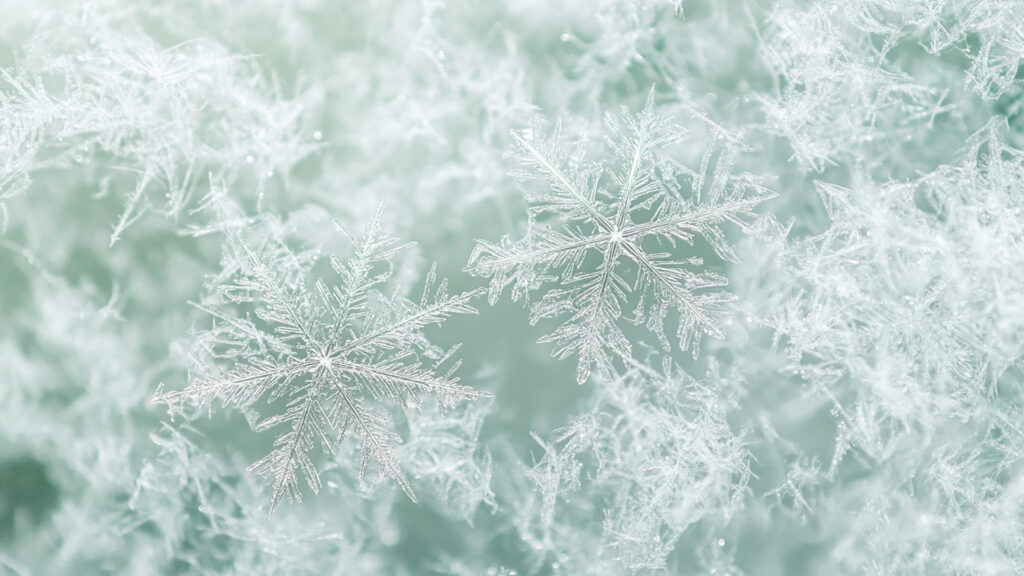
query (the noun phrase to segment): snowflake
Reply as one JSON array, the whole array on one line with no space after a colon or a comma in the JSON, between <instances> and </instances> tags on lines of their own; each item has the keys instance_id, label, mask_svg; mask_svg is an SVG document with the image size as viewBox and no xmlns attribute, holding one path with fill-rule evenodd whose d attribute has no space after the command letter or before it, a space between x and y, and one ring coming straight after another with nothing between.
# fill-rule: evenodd
<instances>
[{"instance_id":1,"label":"snowflake","mask_svg":"<svg viewBox=\"0 0 1024 576\"><path fill-rule=\"evenodd\" d=\"M613 169L586 162L587 140L584 135L572 154L565 153L560 141L560 127L546 142L535 138L536 128L513 133L517 158L526 170L515 174L520 181L539 179L549 184L541 192L528 191L529 221L526 237L516 242L506 236L497 244L480 240L466 268L471 274L490 278L489 300L493 305L507 286L512 286L512 300L527 299L532 291L543 293L532 306L531 321L566 317L559 328L539 341L553 344L556 359L578 356L577 383L585 383L595 366L605 371L613 357L631 358L631 345L620 324L624 320L646 325L669 350L664 324L670 309L677 311L679 348L698 354L700 334L721 335L718 315L733 296L720 289L728 283L722 275L700 269L703 259L679 257L679 242L692 246L701 237L723 261L737 260L720 225L730 221L746 231L755 206L773 196L750 176L729 174L741 141L709 122L715 141L725 142L714 163L716 144L708 147L696 172L663 157L662 150L680 140L684 130L654 111L653 89L640 115L607 116L608 143L617 161ZM624 314L625 307L634 308L630 318Z\"/></svg>"},{"instance_id":2,"label":"snowflake","mask_svg":"<svg viewBox=\"0 0 1024 576\"><path fill-rule=\"evenodd\" d=\"M250 413L257 413L256 404L264 399L269 407L282 406L282 410L254 424L255 432L286 426L269 454L251 466L250 470L273 479L272 514L284 496L290 501L302 500L296 472L300 471L314 494L320 489L320 477L309 453L318 441L326 452L334 453L349 431L362 438L360 478L371 459L376 461L383 476L395 479L409 497L416 500L412 487L395 460L394 447L402 438L390 428L386 404L394 403L405 409L415 405L419 394L433 395L442 409L486 394L462 385L454 374L459 362L442 371L457 348L445 352L429 344L421 329L441 323L453 314L476 313L470 302L480 291L448 294L446 281L437 282L434 268L430 271L419 304L397 295L387 296L376 290L391 277L391 259L406 246L381 232L377 216L360 239L353 237L354 255L345 263L331 257L330 264L342 281L333 287L318 279L311 289L307 279L317 259L315 253L296 253L277 238L256 250L239 237L233 242L243 256L236 266L232 279L217 290L224 306L195 305L215 317L214 327L199 340L212 359L229 359L233 366L225 373L216 373L215 366L205 365L184 390L159 395L157 399L172 406L187 402L208 405L218 398L224 406L235 405ZM225 310L227 303L240 309L250 306L256 316ZM432 366L424 366L427 359L435 360Z\"/></svg>"}]
</instances>

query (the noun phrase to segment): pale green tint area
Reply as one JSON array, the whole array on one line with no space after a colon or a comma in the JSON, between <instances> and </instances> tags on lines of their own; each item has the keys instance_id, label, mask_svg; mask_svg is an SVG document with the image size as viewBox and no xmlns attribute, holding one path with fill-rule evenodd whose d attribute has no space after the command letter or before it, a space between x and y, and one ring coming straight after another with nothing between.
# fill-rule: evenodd
<instances>
[{"instance_id":1,"label":"pale green tint area","mask_svg":"<svg viewBox=\"0 0 1024 576\"><path fill-rule=\"evenodd\" d=\"M526 226L525 186L513 181L510 130L527 128L535 116L557 120L571 143L586 125L598 138L605 112L638 111L653 85L659 108L691 132L673 159L695 167L714 133L694 111L744 138L749 147L735 162L779 195L758 211L792 227L787 238L730 229L742 262L723 263L706 243L672 248L730 277L739 300L723 340L705 340L699 359L675 348L666 355L697 379L729 378L742 392L726 421L747 444L752 475L738 515L695 523L668 558L670 574L889 574L996 574L1024 566L1024 552L1007 537L992 540L995 551L956 541L995 568L971 570L941 558L942 534L967 534L984 514L949 515L949 533L907 524L907 543L858 525L891 512L901 523L918 513L909 494L921 482L922 522L942 522L930 509L1014 507L1023 443L1014 433L1021 373L1019 320L979 322L976 328L996 336L1005 371L983 381L991 406L923 432L909 424L891 467L852 449L827 479L842 422L811 378L792 368L816 359L786 357L788 337L774 341L772 295L817 287L786 281L773 241L786 245L830 230L830 219L815 180L867 193L958 163L968 140L994 117L1006 118L1001 137L1011 149L1023 145L1024 101L1017 64L1024 56L1012 35L990 22L967 26L949 49L925 49L936 30L877 2L854 2L894 26L871 35L848 23L856 19L806 3L683 2L681 15L670 2L336 2L150 2L145 6L109 1L88 4L0 2L0 67L45 72L49 57L97 54L124 44L144 69L128 83L145 78L145 45L199 59L190 44L215 43L228 79L207 84L203 72L186 68L199 87L168 104L158 102L163 84L149 77L137 106L155 111L147 126L189 118L146 146L147 155L177 158L168 173L183 179L195 157L186 201L174 210L166 174L155 178L139 205L149 207L110 245L141 172L159 164L133 146L147 135L69 128L80 109L25 136L0 122L0 191L8 222L0 240L0 574L52 574L333 573L346 574L569 574L565 566L588 566L587 558L541 558L515 534L515 516L532 488L523 474L544 455L531 433L545 439L589 407L596 384L575 385L575 359L559 362L537 341L557 324L530 325L526 308L504 296L492 307L481 297L478 313L427 330L438 345L462 344L461 382L494 394L478 443L492 455L496 508L481 503L469 522L451 517L427 489L419 506L369 472L368 490L358 490L356 448L336 456L321 492L265 518L266 482L243 471L271 447L273 435L253 433L243 414L221 409L190 422L149 401L160 387L182 389L188 381L187 356L193 333L212 320L187 303L203 298L205 279L221 270L222 233L191 234L212 219L200 207L213 181L248 215L263 211L297 223L295 239L344 255L348 247L329 218L358 230L382 203L386 227L416 245L409 257L409 283L417 285L433 260L456 292L487 285L462 271L477 239L521 238ZM863 66L884 47L885 72L904 76L879 80L879 92L905 82L931 91L902 104L845 99L850 71L824 57L841 75L826 81L835 88L803 124L786 126L766 112L801 76L814 77L813 56L780 40L770 47L797 54L775 68L765 50L778 23L803 17L835 23L828 37L844 43L842 60ZM276 565L253 544L274 530L297 536L321 530L346 533L347 542L309 545ZM159 436L168 424L184 431L197 447L194 471L173 458L161 459ZM980 493L940 492L934 474L963 464L960 484L985 483ZM976 57L987 45L1006 85L977 84ZM796 466L820 467L800 497L779 490ZM30 116L14 105L20 92L4 81L0 120ZM217 499L228 493L246 504L208 504L189 490L198 477ZM601 537L603 516L597 502L590 522L577 527L581 539ZM53 73L37 83L42 93L67 94L72 85ZM640 326L627 330L637 352L658 347ZM27 170L6 159L29 156L17 137L40 143ZM215 507L238 524L212 527L203 506ZM1000 272L980 265L974 270L980 284L996 285ZM1000 287L999 296L1021 292L1016 271ZM873 500L898 493L902 499L890 510ZM850 393L866 383L850 378L838 386ZM966 15L965 3L949 2L948 14ZM984 308L963 294L965 314ZM963 443L939 441L965 430ZM1010 519L988 530L1014 530ZM598 145L589 160L605 163ZM798 500L816 497L808 510Z\"/></svg>"}]
</instances>

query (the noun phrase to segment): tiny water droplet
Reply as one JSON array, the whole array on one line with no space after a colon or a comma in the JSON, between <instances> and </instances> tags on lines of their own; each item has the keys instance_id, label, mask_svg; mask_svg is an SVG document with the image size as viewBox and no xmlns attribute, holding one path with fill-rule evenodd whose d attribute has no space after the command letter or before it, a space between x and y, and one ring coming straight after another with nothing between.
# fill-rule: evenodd
<instances>
[{"instance_id":1,"label":"tiny water droplet","mask_svg":"<svg viewBox=\"0 0 1024 576\"><path fill-rule=\"evenodd\" d=\"M570 33L566 32L561 34L560 39L563 42L568 42L572 39L572 35Z\"/></svg>"},{"instance_id":2,"label":"tiny water droplet","mask_svg":"<svg viewBox=\"0 0 1024 576\"><path fill-rule=\"evenodd\" d=\"M322 139L323 136L321 131L315 131L313 134L313 138L318 141Z\"/></svg>"},{"instance_id":3,"label":"tiny water droplet","mask_svg":"<svg viewBox=\"0 0 1024 576\"><path fill-rule=\"evenodd\" d=\"M251 165L252 164L255 162L255 159L253 155L247 155L245 159L246 163Z\"/></svg>"},{"instance_id":4,"label":"tiny water droplet","mask_svg":"<svg viewBox=\"0 0 1024 576\"><path fill-rule=\"evenodd\" d=\"M717 545L720 547L724 547L726 542L724 538L720 538L719 540L718 538Z\"/></svg>"}]
</instances>

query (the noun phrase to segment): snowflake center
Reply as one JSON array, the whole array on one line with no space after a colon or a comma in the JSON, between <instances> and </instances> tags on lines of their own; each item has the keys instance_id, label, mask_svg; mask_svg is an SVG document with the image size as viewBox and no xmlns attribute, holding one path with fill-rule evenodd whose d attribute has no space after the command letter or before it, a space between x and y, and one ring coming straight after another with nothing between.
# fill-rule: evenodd
<instances>
[{"instance_id":1,"label":"snowflake center","mask_svg":"<svg viewBox=\"0 0 1024 576\"><path fill-rule=\"evenodd\" d=\"M620 243L623 239L623 233L618 227L614 227L611 232L610 241L612 243Z\"/></svg>"},{"instance_id":2,"label":"snowflake center","mask_svg":"<svg viewBox=\"0 0 1024 576\"><path fill-rule=\"evenodd\" d=\"M319 359L319 366L325 369L330 368L331 364L331 359L327 356L321 356Z\"/></svg>"}]
</instances>

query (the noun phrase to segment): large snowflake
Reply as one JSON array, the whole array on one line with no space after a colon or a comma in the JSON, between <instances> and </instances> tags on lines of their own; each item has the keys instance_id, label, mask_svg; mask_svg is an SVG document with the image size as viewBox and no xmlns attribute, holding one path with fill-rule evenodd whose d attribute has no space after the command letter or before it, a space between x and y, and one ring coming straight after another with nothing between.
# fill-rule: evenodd
<instances>
[{"instance_id":1,"label":"large snowflake","mask_svg":"<svg viewBox=\"0 0 1024 576\"><path fill-rule=\"evenodd\" d=\"M749 175L729 173L741 141L708 122L714 142L707 149L697 170L685 168L661 153L679 140L685 131L654 110L653 90L640 114L607 115L608 144L615 160L613 168L586 161L587 140L584 136L572 152L565 151L558 127L549 139L540 139L535 128L514 133L516 156L525 169L515 175L521 180L540 180L548 185L540 189L528 188L529 222L526 237L516 242L506 236L497 244L480 240L466 269L472 274L491 278L489 297L492 305L510 285L514 301L539 291L541 298L532 304L531 322L552 317L562 319L561 326L540 341L553 343L556 359L578 356L577 382L583 384L596 366L600 371L610 367L614 357L631 358L631 342L622 329L624 321L645 325L669 349L664 325L670 309L676 311L678 347L698 352L701 334L720 335L719 312L733 297L721 288L728 283L722 275L702 269L703 259L681 253L680 242L692 247L699 236L724 260L736 261L720 225L729 221L746 230L756 205L773 196Z\"/></svg>"},{"instance_id":2,"label":"large snowflake","mask_svg":"<svg viewBox=\"0 0 1024 576\"><path fill-rule=\"evenodd\" d=\"M320 476L309 453L317 443L332 454L349 432L362 438L361 476L370 460L376 461L383 476L394 478L414 501L414 491L396 461L393 447L401 439L389 424L388 403L406 408L422 393L435 397L441 408L485 394L460 384L454 373L458 361L448 369L441 368L452 355L431 345L422 332L423 327L440 323L453 314L475 313L471 301L477 292L449 294L444 281L438 282L433 271L429 274L421 301L415 303L397 294L388 296L378 290L390 277L390 261L403 246L382 232L375 219L361 238L354 238L355 254L346 262L331 258L331 265L342 281L334 285L308 280L315 258L292 250L274 238L258 249L236 239L240 253L233 278L219 289L220 306L197 306L215 316L214 328L200 338L214 362L203 367L184 390L163 394L159 399L172 405L187 401L204 404L217 400L253 412L273 412L255 424L255 431L283 427L272 451L249 469L273 479L272 513L283 497L293 500L301 498L296 472L300 471L314 493L320 488ZM225 373L217 372L217 365L226 358L232 364Z\"/></svg>"}]
</instances>

